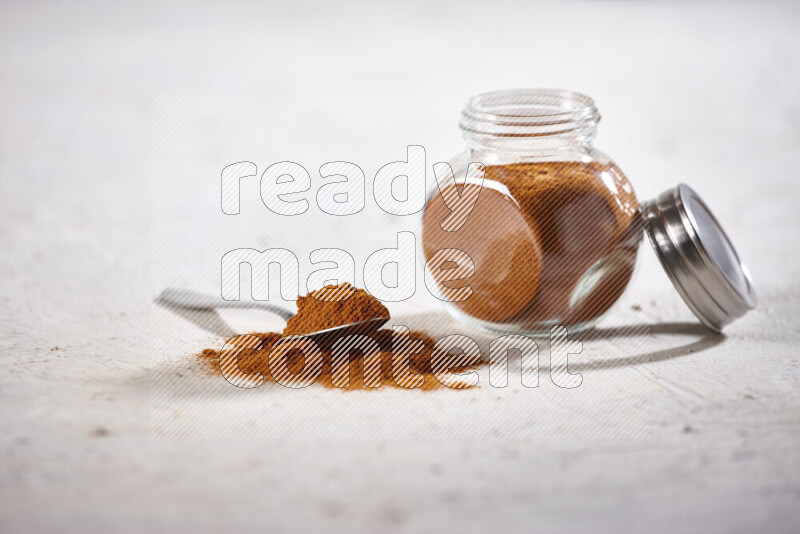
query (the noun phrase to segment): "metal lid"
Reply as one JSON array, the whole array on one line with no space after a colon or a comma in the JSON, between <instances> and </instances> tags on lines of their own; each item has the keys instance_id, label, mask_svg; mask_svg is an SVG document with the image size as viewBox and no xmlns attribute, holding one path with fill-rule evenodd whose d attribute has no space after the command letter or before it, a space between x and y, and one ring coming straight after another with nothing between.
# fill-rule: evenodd
<instances>
[{"instance_id":1,"label":"metal lid","mask_svg":"<svg viewBox=\"0 0 800 534\"><path fill-rule=\"evenodd\" d=\"M749 272L738 256L732 244L719 223L697 193L684 183L679 186L662 194L655 200L645 203L642 207L645 229L661 263L678 292L702 323L716 331L756 307L756 297Z\"/></svg>"}]
</instances>

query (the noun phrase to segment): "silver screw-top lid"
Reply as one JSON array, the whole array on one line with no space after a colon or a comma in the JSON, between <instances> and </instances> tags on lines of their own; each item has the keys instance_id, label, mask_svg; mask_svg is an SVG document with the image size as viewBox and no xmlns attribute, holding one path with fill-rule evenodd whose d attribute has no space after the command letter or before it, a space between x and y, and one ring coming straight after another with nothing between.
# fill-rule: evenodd
<instances>
[{"instance_id":1,"label":"silver screw-top lid","mask_svg":"<svg viewBox=\"0 0 800 534\"><path fill-rule=\"evenodd\" d=\"M642 207L645 229L661 263L678 292L702 323L716 331L745 314L756 306L756 296L748 269L741 261L732 244L719 223L697 193L684 183L662 194L655 200L645 203Z\"/></svg>"}]
</instances>

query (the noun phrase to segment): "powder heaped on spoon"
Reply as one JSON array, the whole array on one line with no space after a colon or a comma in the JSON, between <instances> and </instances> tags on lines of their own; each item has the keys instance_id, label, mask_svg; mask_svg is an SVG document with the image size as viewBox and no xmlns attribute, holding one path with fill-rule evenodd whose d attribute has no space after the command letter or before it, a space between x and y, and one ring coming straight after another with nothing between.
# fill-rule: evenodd
<instances>
[{"instance_id":1,"label":"powder heaped on spoon","mask_svg":"<svg viewBox=\"0 0 800 534\"><path fill-rule=\"evenodd\" d=\"M284 336L309 334L327 329L377 318L390 318L389 311L380 301L362 289L357 289L347 282L339 285L331 285L312 292L297 300L298 313L288 321L283 333Z\"/></svg>"}]
</instances>

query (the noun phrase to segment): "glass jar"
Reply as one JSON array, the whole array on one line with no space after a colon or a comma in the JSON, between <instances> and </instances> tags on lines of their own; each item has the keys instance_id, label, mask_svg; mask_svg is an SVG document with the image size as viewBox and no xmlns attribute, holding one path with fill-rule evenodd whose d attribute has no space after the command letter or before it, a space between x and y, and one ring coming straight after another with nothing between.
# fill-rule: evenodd
<instances>
[{"instance_id":1,"label":"glass jar","mask_svg":"<svg viewBox=\"0 0 800 534\"><path fill-rule=\"evenodd\" d=\"M630 182L611 158L592 145L600 115L591 97L563 90L524 89L485 93L469 100L463 111L460 126L468 148L450 163L452 174L441 168L436 169L438 187L431 189L423 215L421 243L426 263L426 279L455 318L488 330L548 334L554 325L567 326L572 332L591 326L618 300L632 278L642 234L647 233L675 287L705 324L717 330L756 305L750 277L721 228L700 198L685 185L641 206Z\"/></svg>"}]
</instances>

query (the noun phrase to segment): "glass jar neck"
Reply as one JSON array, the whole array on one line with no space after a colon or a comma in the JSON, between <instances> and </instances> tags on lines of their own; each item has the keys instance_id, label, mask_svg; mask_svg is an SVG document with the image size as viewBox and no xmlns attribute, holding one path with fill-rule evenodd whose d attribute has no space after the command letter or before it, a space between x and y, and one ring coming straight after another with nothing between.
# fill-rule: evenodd
<instances>
[{"instance_id":1,"label":"glass jar neck","mask_svg":"<svg viewBox=\"0 0 800 534\"><path fill-rule=\"evenodd\" d=\"M557 159L566 155L589 153L592 149L591 142L596 133L600 115L592 99L584 95L568 91L543 89L520 89L485 93L471 98L463 109L460 125L463 135L471 154L487 164L504 160L520 160Z\"/></svg>"}]
</instances>

